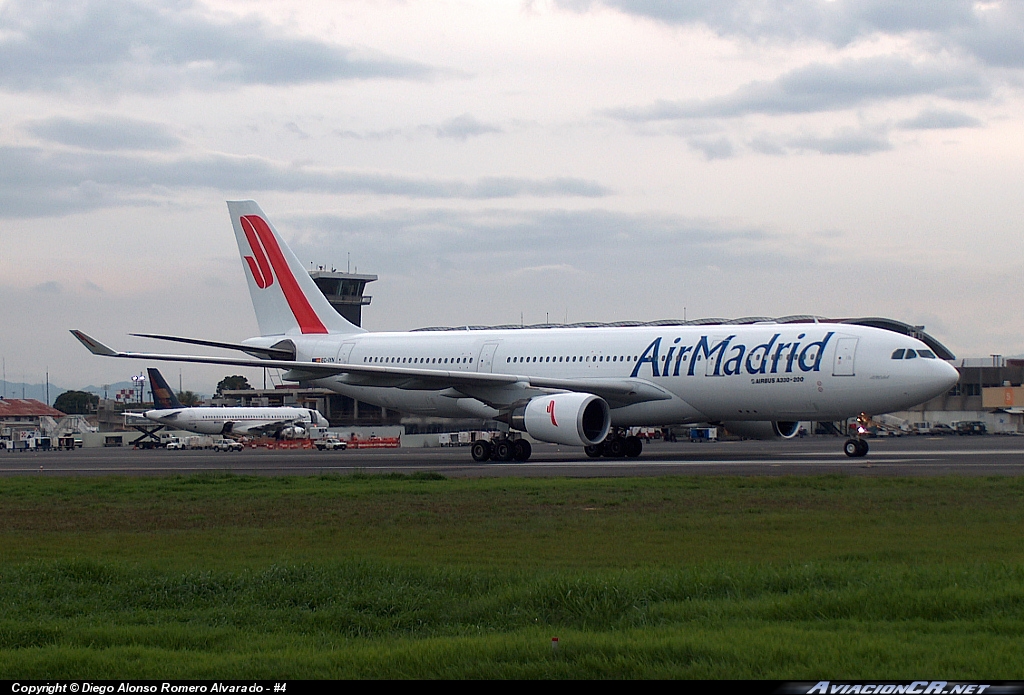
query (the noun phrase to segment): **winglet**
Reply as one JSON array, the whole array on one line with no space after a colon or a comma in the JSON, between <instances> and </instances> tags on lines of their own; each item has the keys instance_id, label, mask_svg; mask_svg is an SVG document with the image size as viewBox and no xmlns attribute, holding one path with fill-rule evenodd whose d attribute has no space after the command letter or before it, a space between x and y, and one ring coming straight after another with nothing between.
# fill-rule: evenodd
<instances>
[{"instance_id":1,"label":"winglet","mask_svg":"<svg viewBox=\"0 0 1024 695\"><path fill-rule=\"evenodd\" d=\"M116 356L119 354L112 349L78 330L69 331L93 354L104 356Z\"/></svg>"}]
</instances>

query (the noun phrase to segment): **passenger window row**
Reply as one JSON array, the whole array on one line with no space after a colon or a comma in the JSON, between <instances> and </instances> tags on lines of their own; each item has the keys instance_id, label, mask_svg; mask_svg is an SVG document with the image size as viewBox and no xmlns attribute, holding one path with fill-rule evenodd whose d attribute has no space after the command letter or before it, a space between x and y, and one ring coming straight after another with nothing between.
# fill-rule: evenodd
<instances>
[{"instance_id":1,"label":"passenger window row","mask_svg":"<svg viewBox=\"0 0 1024 695\"><path fill-rule=\"evenodd\" d=\"M418 357L364 357L364 363L412 364L473 364L473 357L442 358L436 357L432 358Z\"/></svg>"},{"instance_id":2,"label":"passenger window row","mask_svg":"<svg viewBox=\"0 0 1024 695\"><path fill-rule=\"evenodd\" d=\"M540 357L536 356L526 357L507 357L506 363L531 363L541 362L545 363L556 362L568 362L572 363L581 362L635 362L638 358L635 356L610 356L606 357L602 355L598 356L544 356Z\"/></svg>"}]
</instances>

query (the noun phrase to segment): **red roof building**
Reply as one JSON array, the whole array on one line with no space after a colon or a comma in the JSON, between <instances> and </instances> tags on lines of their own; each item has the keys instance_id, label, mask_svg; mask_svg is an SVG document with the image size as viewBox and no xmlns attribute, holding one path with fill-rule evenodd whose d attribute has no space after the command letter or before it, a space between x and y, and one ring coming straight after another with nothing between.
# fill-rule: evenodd
<instances>
[{"instance_id":1,"label":"red roof building","mask_svg":"<svg viewBox=\"0 0 1024 695\"><path fill-rule=\"evenodd\" d=\"M0 398L0 421L9 422L38 422L39 417L48 416L58 420L66 414L35 399L22 399Z\"/></svg>"}]
</instances>

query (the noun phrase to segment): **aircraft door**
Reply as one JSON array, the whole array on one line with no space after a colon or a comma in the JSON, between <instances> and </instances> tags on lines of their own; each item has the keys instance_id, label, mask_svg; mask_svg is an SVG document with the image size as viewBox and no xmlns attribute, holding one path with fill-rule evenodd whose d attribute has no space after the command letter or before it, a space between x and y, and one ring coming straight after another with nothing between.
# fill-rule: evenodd
<instances>
[{"instance_id":1,"label":"aircraft door","mask_svg":"<svg viewBox=\"0 0 1024 695\"><path fill-rule=\"evenodd\" d=\"M349 363L349 359L355 343L353 342L346 342L341 345L337 355L337 363Z\"/></svg>"},{"instance_id":2,"label":"aircraft door","mask_svg":"<svg viewBox=\"0 0 1024 695\"><path fill-rule=\"evenodd\" d=\"M483 345L479 354L477 371L482 372L492 372L494 355L498 346L499 342L488 342Z\"/></svg>"},{"instance_id":3,"label":"aircraft door","mask_svg":"<svg viewBox=\"0 0 1024 695\"><path fill-rule=\"evenodd\" d=\"M855 355L858 338L852 337L845 337L837 339L834 361L833 372L833 376L855 376L854 370Z\"/></svg>"},{"instance_id":4,"label":"aircraft door","mask_svg":"<svg viewBox=\"0 0 1024 695\"><path fill-rule=\"evenodd\" d=\"M720 345L729 335L712 335L709 340L713 355L709 356L699 355L696 354L690 359L705 360L705 376L725 376L722 367L726 357L722 350L714 351L715 346Z\"/></svg>"}]
</instances>

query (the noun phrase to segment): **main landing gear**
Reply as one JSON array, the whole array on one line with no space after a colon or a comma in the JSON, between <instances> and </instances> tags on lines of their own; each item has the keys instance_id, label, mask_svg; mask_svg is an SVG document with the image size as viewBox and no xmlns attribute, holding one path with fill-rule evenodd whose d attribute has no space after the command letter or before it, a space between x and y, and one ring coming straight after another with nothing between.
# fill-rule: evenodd
<instances>
[{"instance_id":1,"label":"main landing gear","mask_svg":"<svg viewBox=\"0 0 1024 695\"><path fill-rule=\"evenodd\" d=\"M643 447L642 439L633 435L626 436L621 432L609 433L604 441L596 445L584 447L588 457L597 458L604 456L610 458L620 458L624 457L635 458L641 455Z\"/></svg>"},{"instance_id":2,"label":"main landing gear","mask_svg":"<svg viewBox=\"0 0 1024 695\"><path fill-rule=\"evenodd\" d=\"M505 462L516 460L522 462L528 460L532 453L532 448L528 440L522 439L514 439L503 438L492 441L478 440L472 444L471 451L474 461L483 462L490 460Z\"/></svg>"},{"instance_id":3,"label":"main landing gear","mask_svg":"<svg viewBox=\"0 0 1024 695\"><path fill-rule=\"evenodd\" d=\"M869 450L868 442L860 437L868 432L867 425L871 419L866 413L862 413L858 416L856 430L856 437L848 439L844 444L844 452L848 457L857 458L866 456Z\"/></svg>"},{"instance_id":4,"label":"main landing gear","mask_svg":"<svg viewBox=\"0 0 1024 695\"><path fill-rule=\"evenodd\" d=\"M528 440L503 437L492 441L478 440L471 446L471 453L474 461L479 462L494 461L498 462L525 461L529 459L532 453L532 448ZM604 441L597 445L585 447L586 455L592 458L606 457L611 458L636 458L642 453L643 441L635 436L626 436L624 432L609 433Z\"/></svg>"}]
</instances>

